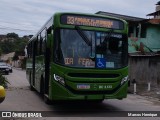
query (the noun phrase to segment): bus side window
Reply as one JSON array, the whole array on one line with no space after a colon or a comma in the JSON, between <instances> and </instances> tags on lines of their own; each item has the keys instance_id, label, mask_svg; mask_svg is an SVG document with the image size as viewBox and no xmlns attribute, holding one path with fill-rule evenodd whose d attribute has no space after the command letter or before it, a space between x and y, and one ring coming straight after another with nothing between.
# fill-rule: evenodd
<instances>
[{"instance_id":1,"label":"bus side window","mask_svg":"<svg viewBox=\"0 0 160 120\"><path fill-rule=\"evenodd\" d=\"M26 57L29 58L30 58L30 53L29 48L30 50L30 45L29 43L27 47L26 45L27 53Z\"/></svg>"},{"instance_id":2,"label":"bus side window","mask_svg":"<svg viewBox=\"0 0 160 120\"><path fill-rule=\"evenodd\" d=\"M30 58L32 57L32 42L28 44L27 49L27 57Z\"/></svg>"},{"instance_id":3,"label":"bus side window","mask_svg":"<svg viewBox=\"0 0 160 120\"><path fill-rule=\"evenodd\" d=\"M40 39L40 33L37 38L37 50L36 48L37 52L36 56L39 56L41 54L40 51L41 53L40 48L40 41L41 37Z\"/></svg>"},{"instance_id":4,"label":"bus side window","mask_svg":"<svg viewBox=\"0 0 160 120\"><path fill-rule=\"evenodd\" d=\"M34 55L37 56L38 54L38 40L37 40L35 41L34 42L34 48L33 46L34 51Z\"/></svg>"},{"instance_id":5,"label":"bus side window","mask_svg":"<svg viewBox=\"0 0 160 120\"><path fill-rule=\"evenodd\" d=\"M40 38L39 45L39 55L42 55L42 44L43 40L41 36Z\"/></svg>"},{"instance_id":6,"label":"bus side window","mask_svg":"<svg viewBox=\"0 0 160 120\"><path fill-rule=\"evenodd\" d=\"M44 55L45 51L46 43L46 29L44 29L41 33L41 55Z\"/></svg>"},{"instance_id":7,"label":"bus side window","mask_svg":"<svg viewBox=\"0 0 160 120\"><path fill-rule=\"evenodd\" d=\"M46 45L46 41L45 36L42 40L42 54L45 54Z\"/></svg>"},{"instance_id":8,"label":"bus side window","mask_svg":"<svg viewBox=\"0 0 160 120\"><path fill-rule=\"evenodd\" d=\"M31 42L29 52L30 50L30 58L34 57L33 56L33 42Z\"/></svg>"}]
</instances>

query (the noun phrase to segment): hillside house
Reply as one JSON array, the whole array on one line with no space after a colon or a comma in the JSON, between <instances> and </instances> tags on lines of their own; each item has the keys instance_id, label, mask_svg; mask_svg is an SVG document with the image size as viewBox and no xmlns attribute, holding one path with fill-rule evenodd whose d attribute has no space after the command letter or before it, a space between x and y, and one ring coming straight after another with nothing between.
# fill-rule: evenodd
<instances>
[{"instance_id":1,"label":"hillside house","mask_svg":"<svg viewBox=\"0 0 160 120\"><path fill-rule=\"evenodd\" d=\"M129 77L131 81L135 81L139 84L144 85L149 83L156 88L156 86L160 86L160 3L159 1L156 5L156 12L151 13L146 16L153 16L153 18L148 19L130 16L123 15L112 13L100 11L95 14L100 14L108 16L117 17L123 19L127 21L129 26L128 40L129 62Z\"/></svg>"}]
</instances>

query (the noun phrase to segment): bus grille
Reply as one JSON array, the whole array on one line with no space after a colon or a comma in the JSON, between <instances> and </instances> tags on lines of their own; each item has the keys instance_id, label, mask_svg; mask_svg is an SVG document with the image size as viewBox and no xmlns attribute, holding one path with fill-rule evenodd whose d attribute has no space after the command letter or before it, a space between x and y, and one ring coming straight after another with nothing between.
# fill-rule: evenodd
<instances>
[{"instance_id":1,"label":"bus grille","mask_svg":"<svg viewBox=\"0 0 160 120\"><path fill-rule=\"evenodd\" d=\"M95 73L68 73L68 76L72 77L76 77L87 78L116 78L120 76L119 74L109 74Z\"/></svg>"}]
</instances>

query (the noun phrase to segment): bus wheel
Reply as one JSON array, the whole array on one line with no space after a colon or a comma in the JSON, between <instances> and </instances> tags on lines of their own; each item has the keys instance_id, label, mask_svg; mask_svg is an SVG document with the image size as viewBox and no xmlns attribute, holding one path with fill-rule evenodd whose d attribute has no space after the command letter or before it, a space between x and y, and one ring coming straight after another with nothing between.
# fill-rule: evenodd
<instances>
[{"instance_id":1,"label":"bus wheel","mask_svg":"<svg viewBox=\"0 0 160 120\"><path fill-rule=\"evenodd\" d=\"M44 102L49 105L53 104L52 103L51 100L49 100L48 96L44 95Z\"/></svg>"},{"instance_id":2,"label":"bus wheel","mask_svg":"<svg viewBox=\"0 0 160 120\"><path fill-rule=\"evenodd\" d=\"M30 84L30 89L31 91L35 91L34 87L31 85Z\"/></svg>"},{"instance_id":3,"label":"bus wheel","mask_svg":"<svg viewBox=\"0 0 160 120\"><path fill-rule=\"evenodd\" d=\"M40 94L43 95L44 95L44 80L43 76L41 76L40 87Z\"/></svg>"},{"instance_id":4,"label":"bus wheel","mask_svg":"<svg viewBox=\"0 0 160 120\"><path fill-rule=\"evenodd\" d=\"M31 91L34 91L35 90L33 86L31 84L31 71L29 74L29 81L30 87L29 87Z\"/></svg>"},{"instance_id":5,"label":"bus wheel","mask_svg":"<svg viewBox=\"0 0 160 120\"><path fill-rule=\"evenodd\" d=\"M105 100L104 99L100 99L98 100L89 100L89 102L94 103L101 103Z\"/></svg>"}]
</instances>

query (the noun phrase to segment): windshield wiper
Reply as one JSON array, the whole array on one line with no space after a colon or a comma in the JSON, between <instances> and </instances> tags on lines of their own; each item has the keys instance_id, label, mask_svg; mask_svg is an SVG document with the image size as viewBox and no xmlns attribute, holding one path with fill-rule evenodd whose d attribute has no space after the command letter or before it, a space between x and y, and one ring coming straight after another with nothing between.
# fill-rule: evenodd
<instances>
[{"instance_id":1,"label":"windshield wiper","mask_svg":"<svg viewBox=\"0 0 160 120\"><path fill-rule=\"evenodd\" d=\"M91 42L85 34L81 29L79 26L75 26L75 30L76 29L78 33L86 43L88 46L92 46L92 43Z\"/></svg>"},{"instance_id":2,"label":"windshield wiper","mask_svg":"<svg viewBox=\"0 0 160 120\"><path fill-rule=\"evenodd\" d=\"M92 51L93 48L92 43L92 37L91 35L91 40L89 40L87 36L85 34L81 29L79 26L75 26L75 28L77 31L79 35L80 35L87 45L91 47L91 52L90 57L93 61L95 57L95 55Z\"/></svg>"}]
</instances>

